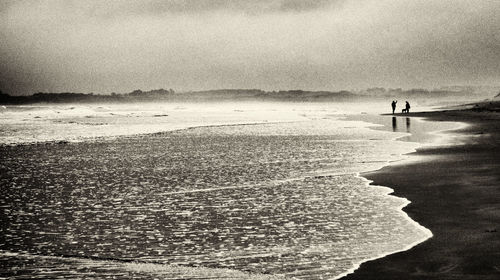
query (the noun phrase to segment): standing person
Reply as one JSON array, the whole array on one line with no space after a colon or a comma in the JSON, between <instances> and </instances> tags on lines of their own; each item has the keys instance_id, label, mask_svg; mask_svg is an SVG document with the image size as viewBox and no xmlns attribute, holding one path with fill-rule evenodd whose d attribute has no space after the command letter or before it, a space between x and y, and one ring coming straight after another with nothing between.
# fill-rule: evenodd
<instances>
[{"instance_id":1,"label":"standing person","mask_svg":"<svg viewBox=\"0 0 500 280\"><path fill-rule=\"evenodd\" d=\"M391 103L392 109L392 114L394 114L396 107L397 101L392 101L392 105Z\"/></svg>"},{"instance_id":2,"label":"standing person","mask_svg":"<svg viewBox=\"0 0 500 280\"><path fill-rule=\"evenodd\" d=\"M410 108L411 108L409 103L410 102L406 101L406 106L405 104L406 112L407 113L409 113Z\"/></svg>"}]
</instances>

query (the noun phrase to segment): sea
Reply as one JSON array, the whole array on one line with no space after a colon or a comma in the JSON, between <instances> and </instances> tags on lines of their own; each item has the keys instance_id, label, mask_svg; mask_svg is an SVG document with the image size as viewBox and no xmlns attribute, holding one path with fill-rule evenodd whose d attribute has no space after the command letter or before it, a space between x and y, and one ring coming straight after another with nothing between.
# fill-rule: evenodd
<instances>
[{"instance_id":1,"label":"sea","mask_svg":"<svg viewBox=\"0 0 500 280\"><path fill-rule=\"evenodd\" d=\"M408 217L402 209L411 201L391 195L392 189L387 186L374 186L359 174L406 161L409 153L425 144L400 138L408 137L414 127L425 127L425 121L376 116L390 109L388 104L302 103L225 103L61 104L57 105L7 106L0 107L0 269L0 279L337 279L353 271L363 262L407 249L431 237L432 232ZM451 129L453 124L441 124L431 130Z\"/></svg>"}]
</instances>

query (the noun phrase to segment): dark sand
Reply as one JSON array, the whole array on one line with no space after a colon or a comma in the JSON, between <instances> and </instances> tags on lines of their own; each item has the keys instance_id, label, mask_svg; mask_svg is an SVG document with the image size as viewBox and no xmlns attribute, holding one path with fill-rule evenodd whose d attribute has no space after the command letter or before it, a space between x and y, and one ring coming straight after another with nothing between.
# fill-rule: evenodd
<instances>
[{"instance_id":1,"label":"dark sand","mask_svg":"<svg viewBox=\"0 0 500 280\"><path fill-rule=\"evenodd\" d=\"M434 155L433 160L417 162L413 162L409 164L388 166L378 171L362 174L366 178L375 181L371 184L389 186L395 190L394 195L407 198L412 202L404 210L413 219L431 230L435 236L407 251L394 254L362 264L358 270L342 279L500 279L500 106L499 102L487 102L469 109L437 112L399 114L395 116L423 117L435 121L458 121L468 123L472 126L453 132L471 136L467 142L457 146L434 148L424 148L417 151L415 155Z\"/></svg>"}]
</instances>

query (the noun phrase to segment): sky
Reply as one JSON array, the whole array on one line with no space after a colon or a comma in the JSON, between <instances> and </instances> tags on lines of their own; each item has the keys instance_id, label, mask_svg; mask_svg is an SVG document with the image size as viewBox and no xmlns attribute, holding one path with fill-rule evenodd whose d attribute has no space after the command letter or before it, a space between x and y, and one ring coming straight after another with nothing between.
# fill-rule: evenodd
<instances>
[{"instance_id":1,"label":"sky","mask_svg":"<svg viewBox=\"0 0 500 280\"><path fill-rule=\"evenodd\" d=\"M267 90L285 90L289 89L324 90L361 89L371 87L434 88L450 85L500 85L500 1L496 0L289 0L154 0L132 1L68 0L0 0L0 91L15 95L39 92L93 92L97 93L128 92L137 89L173 88L178 91L230 88L257 88Z\"/></svg>"}]
</instances>

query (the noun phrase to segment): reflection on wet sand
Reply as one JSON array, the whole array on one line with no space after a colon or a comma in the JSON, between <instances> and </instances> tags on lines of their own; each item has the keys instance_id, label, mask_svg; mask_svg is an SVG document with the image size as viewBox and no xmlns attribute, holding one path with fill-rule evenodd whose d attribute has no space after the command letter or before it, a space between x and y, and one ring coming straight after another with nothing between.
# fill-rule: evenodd
<instances>
[{"instance_id":1,"label":"reflection on wet sand","mask_svg":"<svg viewBox=\"0 0 500 280\"><path fill-rule=\"evenodd\" d=\"M392 128L393 132L395 132L399 131L397 123L398 121L397 117L392 117ZM406 128L406 132L410 133L411 131L411 121L409 117L406 117L405 120Z\"/></svg>"}]
</instances>

